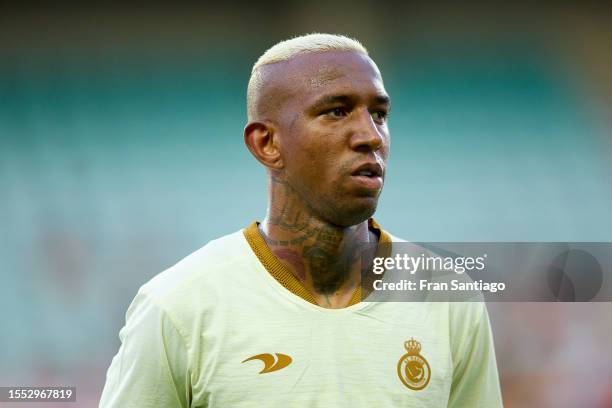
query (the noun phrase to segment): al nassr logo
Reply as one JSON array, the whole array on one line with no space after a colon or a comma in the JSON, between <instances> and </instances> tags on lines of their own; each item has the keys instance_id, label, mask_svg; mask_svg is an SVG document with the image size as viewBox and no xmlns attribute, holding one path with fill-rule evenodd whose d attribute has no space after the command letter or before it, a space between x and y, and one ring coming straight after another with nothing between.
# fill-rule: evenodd
<instances>
[{"instance_id":1,"label":"al nassr logo","mask_svg":"<svg viewBox=\"0 0 612 408\"><path fill-rule=\"evenodd\" d=\"M431 371L428 361L420 354L421 348L421 344L412 338L410 340L405 342L404 345L407 353L402 356L398 362L397 367L397 372L400 379L405 386L416 391L424 389L428 385L431 375Z\"/></svg>"}]
</instances>

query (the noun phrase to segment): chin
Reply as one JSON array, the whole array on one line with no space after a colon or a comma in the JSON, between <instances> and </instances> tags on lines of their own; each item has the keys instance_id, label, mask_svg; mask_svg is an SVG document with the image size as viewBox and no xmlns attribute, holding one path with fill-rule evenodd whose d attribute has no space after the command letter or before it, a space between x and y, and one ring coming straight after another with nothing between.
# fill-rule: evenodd
<instances>
[{"instance_id":1,"label":"chin","mask_svg":"<svg viewBox=\"0 0 612 408\"><path fill-rule=\"evenodd\" d=\"M378 202L378 198L370 197L363 197L354 201L356 201L335 210L328 219L335 225L342 227L347 227L355 225L367 220L373 216L376 210Z\"/></svg>"}]
</instances>

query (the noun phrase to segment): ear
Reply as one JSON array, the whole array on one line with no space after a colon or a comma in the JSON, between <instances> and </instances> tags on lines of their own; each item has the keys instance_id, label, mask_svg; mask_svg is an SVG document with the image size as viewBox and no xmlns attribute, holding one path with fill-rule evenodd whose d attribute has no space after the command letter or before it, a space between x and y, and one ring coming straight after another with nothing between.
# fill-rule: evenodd
<instances>
[{"instance_id":1,"label":"ear","mask_svg":"<svg viewBox=\"0 0 612 408\"><path fill-rule=\"evenodd\" d=\"M280 152L280 146L278 134L273 124L261 122L250 122L245 126L244 133L245 144L256 159L270 169L281 170L284 166Z\"/></svg>"}]
</instances>

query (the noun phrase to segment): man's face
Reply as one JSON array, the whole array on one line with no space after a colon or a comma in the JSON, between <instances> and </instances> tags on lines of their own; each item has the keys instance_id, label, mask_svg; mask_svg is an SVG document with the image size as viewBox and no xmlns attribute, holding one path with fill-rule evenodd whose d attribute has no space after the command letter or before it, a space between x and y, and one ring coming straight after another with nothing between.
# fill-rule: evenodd
<instances>
[{"instance_id":1,"label":"man's face","mask_svg":"<svg viewBox=\"0 0 612 408\"><path fill-rule=\"evenodd\" d=\"M290 94L279 109L279 129L286 181L293 187L312 212L326 221L339 226L350 226L365 220L374 214L383 184L390 141L387 125L389 102L379 71L371 59L361 54L344 51L307 54L297 57L288 62L284 72L291 81Z\"/></svg>"}]
</instances>

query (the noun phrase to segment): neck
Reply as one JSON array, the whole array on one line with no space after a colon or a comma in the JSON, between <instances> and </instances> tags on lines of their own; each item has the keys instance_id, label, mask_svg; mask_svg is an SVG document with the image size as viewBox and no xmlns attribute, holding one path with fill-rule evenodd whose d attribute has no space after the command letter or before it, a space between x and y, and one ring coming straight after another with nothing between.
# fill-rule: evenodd
<instances>
[{"instance_id":1,"label":"neck","mask_svg":"<svg viewBox=\"0 0 612 408\"><path fill-rule=\"evenodd\" d=\"M273 184L267 216L260 226L263 237L273 253L296 278L312 293L319 305L332 308L346 306L360 283L360 265L359 261L361 244L369 242L377 242L375 234L368 230L368 220L349 227L339 227L323 220L307 209L301 199L289 185L280 180L273 180Z\"/></svg>"}]
</instances>

